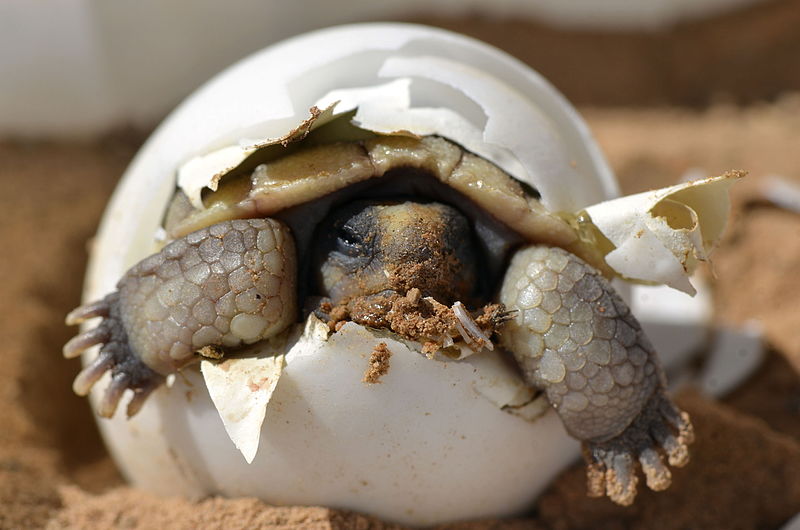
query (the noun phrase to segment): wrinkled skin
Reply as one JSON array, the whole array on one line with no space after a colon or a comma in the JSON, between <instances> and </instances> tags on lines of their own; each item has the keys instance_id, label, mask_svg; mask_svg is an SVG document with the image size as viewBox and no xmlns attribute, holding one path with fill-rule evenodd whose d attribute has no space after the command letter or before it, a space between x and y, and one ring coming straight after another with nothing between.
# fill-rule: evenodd
<instances>
[{"instance_id":1,"label":"wrinkled skin","mask_svg":"<svg viewBox=\"0 0 800 530\"><path fill-rule=\"evenodd\" d=\"M495 300L505 306L511 318L496 330L502 346L513 354L527 383L544 392L570 434L584 443L590 496L607 495L618 504L632 504L637 488L636 467L641 466L649 487L658 491L670 485L670 472L663 461L677 467L686 464L693 431L687 415L677 409L666 394L664 375L651 344L627 306L600 273L578 257L559 247L528 245L514 251ZM296 250L291 228L270 218L224 221L185 235L130 269L119 282L116 291L102 300L76 309L67 318L71 325L93 317L103 317L99 326L75 337L64 348L65 355L72 358L95 344L101 344L99 356L75 379L75 391L84 396L107 370L113 377L97 411L103 416L112 417L126 388L133 391L127 415L135 414L152 391L170 374L202 357L218 358L244 345L270 338L298 319ZM310 258L315 295L334 305L361 298L416 293L444 305L463 302L472 309L487 302L483 266L471 222L458 208L436 202L411 200L357 200L338 206L319 226Z\"/></svg>"}]
</instances>

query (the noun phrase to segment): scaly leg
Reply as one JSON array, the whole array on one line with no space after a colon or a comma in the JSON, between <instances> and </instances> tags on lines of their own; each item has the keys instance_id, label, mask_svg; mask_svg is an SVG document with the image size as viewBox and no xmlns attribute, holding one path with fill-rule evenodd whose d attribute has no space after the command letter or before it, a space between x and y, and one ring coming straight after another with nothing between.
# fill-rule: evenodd
<instances>
[{"instance_id":1,"label":"scaly leg","mask_svg":"<svg viewBox=\"0 0 800 530\"><path fill-rule=\"evenodd\" d=\"M669 486L672 477L662 459L665 454L670 465L681 467L688 462L688 445L693 439L692 427L687 414L678 410L666 394L665 378L654 350L627 306L600 273L575 256L559 248L536 246L520 250L514 257L506 274L499 301L518 313L502 331L502 344L514 354L529 384L543 390L570 434L583 442L588 471L589 494L593 496L607 495L616 503L629 506L635 498L637 485L636 462L640 464L651 489L662 490Z\"/></svg>"},{"instance_id":2,"label":"scaly leg","mask_svg":"<svg viewBox=\"0 0 800 530\"><path fill-rule=\"evenodd\" d=\"M77 394L86 395L98 379L107 371L111 371L112 379L99 405L98 414L107 418L113 415L125 390L130 389L135 393L127 408L128 417L138 412L149 394L165 381L165 376L198 359L198 355L219 357L224 348L233 348L268 338L285 329L296 318L296 270L294 242L288 228L280 222L270 219L249 219L223 222L192 233L167 245L162 251L143 260L126 272L117 285L117 290L99 301L79 307L67 316L67 324L72 325L94 317L103 317L99 325L71 339L64 347L65 358L76 357L92 345L101 344L99 355L76 377L73 387Z\"/></svg>"}]
</instances>

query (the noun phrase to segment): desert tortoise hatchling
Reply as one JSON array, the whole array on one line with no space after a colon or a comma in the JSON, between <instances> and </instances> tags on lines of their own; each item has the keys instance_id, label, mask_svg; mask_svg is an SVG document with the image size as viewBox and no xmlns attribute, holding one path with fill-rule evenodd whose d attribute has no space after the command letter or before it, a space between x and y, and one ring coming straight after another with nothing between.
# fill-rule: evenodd
<instances>
[{"instance_id":1,"label":"desert tortoise hatchling","mask_svg":"<svg viewBox=\"0 0 800 530\"><path fill-rule=\"evenodd\" d=\"M426 353L466 346L479 350L492 347L492 337L515 359L528 385L543 391L570 434L583 442L591 495L607 495L618 504L631 504L637 491L636 465L640 463L650 488L660 491L671 483L667 465L684 466L693 432L687 414L677 409L666 393L664 375L654 350L635 317L601 272L607 270L601 254L578 233L574 223L543 208L537 192L483 159L440 137L377 136L348 142L291 144L282 155L244 174L226 177L216 191L205 194L203 210L193 207L183 191L176 192L164 224L171 243L127 271L112 294L74 310L67 318L71 325L99 315L102 323L70 340L63 352L70 358L99 343L100 355L75 378L74 390L83 396L107 370L113 375L99 407L100 415L112 417L126 388L135 392L126 412L133 416L166 376L204 357L219 358L247 344L273 337L311 311L328 321L333 331L342 320L387 329L423 344Z\"/></svg>"}]
</instances>

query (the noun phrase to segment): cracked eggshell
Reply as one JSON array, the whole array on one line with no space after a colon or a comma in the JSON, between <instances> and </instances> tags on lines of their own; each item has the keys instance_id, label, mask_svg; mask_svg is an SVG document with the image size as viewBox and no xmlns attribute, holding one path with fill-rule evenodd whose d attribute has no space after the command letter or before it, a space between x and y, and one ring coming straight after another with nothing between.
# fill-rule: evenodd
<instances>
[{"instance_id":1,"label":"cracked eggshell","mask_svg":"<svg viewBox=\"0 0 800 530\"><path fill-rule=\"evenodd\" d=\"M586 211L593 223L615 247L605 257L606 263L622 276L631 280L667 285L691 295L697 293L687 277L694 271L698 261L708 261L711 252L718 245L727 222L730 205L728 190L745 172L732 171L720 176L689 182L608 201L591 206Z\"/></svg>"},{"instance_id":2,"label":"cracked eggshell","mask_svg":"<svg viewBox=\"0 0 800 530\"><path fill-rule=\"evenodd\" d=\"M100 428L118 466L134 485L164 495L181 495L196 498L211 494L257 496L271 503L333 506L361 511L405 524L422 525L463 519L511 515L527 509L552 478L578 456L578 443L567 436L552 410L534 420L500 410L498 396L517 395L498 357L487 354L456 362L429 361L406 344L350 323L326 340L314 333L297 333L282 351L286 361L266 412L257 454L249 465L231 442L197 368L184 369L171 387L157 390L137 417L100 420ZM94 244L83 299L94 300L109 292L126 269L156 249L160 223L175 186L178 169L197 158L224 149L232 151L292 132L308 115L308 109L334 91L358 89L395 82L408 85L408 107L394 117L412 109L448 109L463 126L453 131L433 129L444 136L467 138L474 149L540 190L545 204L553 210L574 211L615 196L618 188L579 115L546 81L518 61L482 43L441 30L403 24L370 24L340 27L304 35L263 50L224 71L181 104L154 133L135 158L113 196ZM380 384L361 383L371 350L384 341L392 352L390 368ZM90 397L96 401L105 384L99 383Z\"/></svg>"}]
</instances>

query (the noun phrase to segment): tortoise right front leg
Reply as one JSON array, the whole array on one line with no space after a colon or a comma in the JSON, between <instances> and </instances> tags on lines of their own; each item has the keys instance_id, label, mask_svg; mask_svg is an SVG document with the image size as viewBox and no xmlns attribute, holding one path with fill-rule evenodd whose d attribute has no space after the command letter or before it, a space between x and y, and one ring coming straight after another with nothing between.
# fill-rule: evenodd
<instances>
[{"instance_id":1,"label":"tortoise right front leg","mask_svg":"<svg viewBox=\"0 0 800 530\"><path fill-rule=\"evenodd\" d=\"M600 273L577 257L561 249L540 246L525 248L514 256L504 279L500 300L510 310L516 310L515 318L507 323L501 333L503 345L515 355L529 384L543 390L569 433L583 442L588 474L589 493L593 496L608 495L613 501L623 505L632 504L637 490L636 466L640 464L651 490L662 490L669 486L672 474L661 459L678 468L688 462L688 445L693 439L692 427L687 414L679 410L667 396L665 378L654 350L629 308Z\"/></svg>"},{"instance_id":2,"label":"tortoise right front leg","mask_svg":"<svg viewBox=\"0 0 800 530\"><path fill-rule=\"evenodd\" d=\"M296 259L293 239L286 225L271 219L249 219L223 222L189 234L167 245L158 253L143 260L126 272L117 285L117 290L101 300L77 308L67 316L67 325L76 324L93 317L103 317L99 325L71 339L64 347L64 357L74 358L93 345L102 344L99 354L75 379L73 387L77 394L86 395L98 379L107 371L111 371L112 379L98 407L98 414L107 418L113 415L125 389L130 389L135 393L126 410L129 417L138 412L148 395L164 382L166 376L197 360L199 355L220 357L224 348L233 348L268 338L285 329L296 317Z\"/></svg>"}]
</instances>

